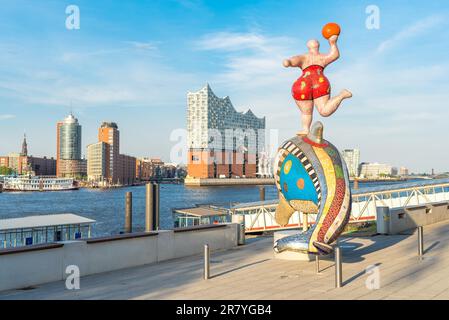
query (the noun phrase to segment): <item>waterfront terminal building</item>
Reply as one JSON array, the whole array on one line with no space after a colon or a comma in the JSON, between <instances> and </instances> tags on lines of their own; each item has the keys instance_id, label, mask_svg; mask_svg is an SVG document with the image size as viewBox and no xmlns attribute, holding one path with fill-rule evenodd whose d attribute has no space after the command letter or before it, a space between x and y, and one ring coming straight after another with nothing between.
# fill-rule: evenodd
<instances>
[{"instance_id":1,"label":"waterfront terminal building","mask_svg":"<svg viewBox=\"0 0 449 320\"><path fill-rule=\"evenodd\" d=\"M196 92L189 92L187 96L188 112L187 111L188 153L187 169L189 178L197 179L202 178L256 178L260 152L265 148L265 117L258 119L250 109L244 112L237 112L233 106L229 97L219 98L214 94L209 85Z\"/></svg>"}]
</instances>

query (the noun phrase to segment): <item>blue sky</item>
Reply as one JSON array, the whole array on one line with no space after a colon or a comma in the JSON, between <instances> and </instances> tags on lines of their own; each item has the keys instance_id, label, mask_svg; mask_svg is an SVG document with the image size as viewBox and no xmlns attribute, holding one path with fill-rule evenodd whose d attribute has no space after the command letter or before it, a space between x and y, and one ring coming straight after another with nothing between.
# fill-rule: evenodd
<instances>
[{"instance_id":1,"label":"blue sky","mask_svg":"<svg viewBox=\"0 0 449 320\"><path fill-rule=\"evenodd\" d=\"M341 149L356 147L361 148L362 160L384 162L418 171L449 171L448 155L449 85L448 75L449 67L449 3L445 1L202 1L193 0L140 1L46 1L0 0L0 155L19 150L23 131L27 133L30 152L34 155L55 156L55 123L66 116L71 107L83 126L83 145L96 142L98 125L104 120L117 122L121 131L121 151L130 155L160 157L168 162L170 150L174 143L168 139L172 130L186 127L186 92L199 90L207 81L218 96L230 96L237 110L252 109L257 116L267 116L267 127L279 130L280 139L286 139L299 129L299 113L290 95L291 85L300 74L299 69L283 69L281 59L304 52L306 41L311 38L320 39L322 51L328 51L328 45L321 35L321 26L330 21L338 22L342 28L340 40L341 58L325 70L335 92L347 87L355 96L343 105L332 117L323 119L326 138ZM65 29L66 7L71 4L79 5L81 15L80 30ZM370 30L365 27L365 8L372 3L380 8L380 30Z\"/></svg>"}]
</instances>

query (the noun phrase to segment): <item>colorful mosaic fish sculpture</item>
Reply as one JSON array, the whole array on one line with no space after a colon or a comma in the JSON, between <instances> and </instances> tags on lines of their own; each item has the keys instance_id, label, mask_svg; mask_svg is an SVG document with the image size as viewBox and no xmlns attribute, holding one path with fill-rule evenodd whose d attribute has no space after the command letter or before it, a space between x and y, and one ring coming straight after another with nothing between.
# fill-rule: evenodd
<instances>
[{"instance_id":1,"label":"colorful mosaic fish sculpture","mask_svg":"<svg viewBox=\"0 0 449 320\"><path fill-rule=\"evenodd\" d=\"M337 148L323 138L323 126L321 122L316 122L308 135L295 136L282 144L278 151L275 161L275 175L276 185L279 191L279 203L276 210L275 219L281 225L287 225L292 214L297 211L309 214L316 214L315 223L306 231L300 231L296 234L282 238L276 241L274 245L275 252L292 251L314 254L330 254L333 250L332 243L339 237L349 220L351 207L351 193L347 167Z\"/></svg>"}]
</instances>

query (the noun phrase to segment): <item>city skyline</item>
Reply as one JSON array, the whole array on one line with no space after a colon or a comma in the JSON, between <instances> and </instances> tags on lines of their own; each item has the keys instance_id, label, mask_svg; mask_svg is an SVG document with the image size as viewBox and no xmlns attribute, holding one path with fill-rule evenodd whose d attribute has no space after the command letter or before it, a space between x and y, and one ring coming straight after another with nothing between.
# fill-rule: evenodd
<instances>
[{"instance_id":1,"label":"city skyline","mask_svg":"<svg viewBox=\"0 0 449 320\"><path fill-rule=\"evenodd\" d=\"M99 143L97 142L89 142L81 144L85 145L85 151L81 150L81 159L87 160L88 148L92 145ZM363 160L362 161L360 155L358 157L359 161L358 165L363 164L380 164L376 159L368 161ZM160 156L155 154L149 155L134 155L137 159L150 158L157 158ZM392 164L387 162L385 164L397 169L401 168L405 168L403 164ZM435 169L431 168L427 171L413 171L410 173L430 173L430 171L433 176ZM28 146L26 133L22 135L23 139L21 145L23 153L24 142ZM40 157L56 160L57 156L49 155L37 155ZM112 124L116 126L118 125L114 122L101 121L101 126L108 124ZM356 148L352 149L347 148L340 152L344 155L345 151L357 150L360 154L360 150ZM12 150L14 151L9 151L3 154L19 154L17 150ZM352 165L351 161L346 160L348 168ZM162 159L169 164L171 159L167 161L161 157L159 158ZM186 163L174 163L177 164L187 165L188 159ZM74 117L73 113L71 112L68 117ZM36 155L27 151L31 156L36 156ZM449 171L440 171L439 173L449 172ZM203 89L209 87L208 83ZM56 140L56 147L58 150L57 144ZM75 116L75 120L78 121L78 120Z\"/></svg>"},{"instance_id":2,"label":"city skyline","mask_svg":"<svg viewBox=\"0 0 449 320\"><path fill-rule=\"evenodd\" d=\"M0 16L3 32L0 37L0 155L21 148L16 144L26 130L31 155L55 157L53 124L62 118L72 109L83 126L83 136L94 138L97 124L106 121L116 121L122 129L121 144L125 154L159 156L167 161L173 143L168 139L172 130L186 127L186 93L210 83L219 97L229 95L238 110L250 108L257 114L266 115L267 128L280 129L280 140L284 140L294 133L299 122L299 113L290 97L291 84L299 74L299 70L282 69L282 59L305 51L305 35L313 35L320 40L324 52L329 47L320 34L322 24L336 20L342 27L340 43L342 55L340 65L329 67L328 76L335 85L333 92L346 86L354 92L354 98L330 119L324 119L325 136L330 136L339 149L356 147L362 149L362 161L373 161L408 167L412 172L449 171L445 161L447 151L437 142L447 134L445 129L448 112L444 102L448 99L446 72L449 67L444 53L448 50L448 35L441 32L447 24L448 8L434 3L378 1L381 20L380 30L369 30L365 26L367 4L310 4L310 14L299 19L296 12L304 3L295 1L286 6L272 1L222 2L187 1L118 3L78 1L81 13L81 30L67 30L64 25L66 4L49 1L41 2L37 8L22 0L2 5ZM95 140L85 138L82 142L83 156L87 145ZM136 137L143 138L145 143L135 143ZM431 163L428 154L434 155ZM427 53L431 46L432 56Z\"/></svg>"}]
</instances>

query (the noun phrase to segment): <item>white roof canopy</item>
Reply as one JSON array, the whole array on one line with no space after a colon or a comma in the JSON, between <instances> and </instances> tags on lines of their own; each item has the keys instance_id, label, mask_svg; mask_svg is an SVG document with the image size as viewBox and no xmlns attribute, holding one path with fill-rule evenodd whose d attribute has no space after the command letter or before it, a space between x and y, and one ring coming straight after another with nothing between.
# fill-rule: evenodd
<instances>
[{"instance_id":1,"label":"white roof canopy","mask_svg":"<svg viewBox=\"0 0 449 320\"><path fill-rule=\"evenodd\" d=\"M26 229L35 228L50 227L62 225L68 225L91 224L97 221L90 219L84 217L69 213L63 214L40 215L18 218L4 219L0 219L0 231L19 229Z\"/></svg>"}]
</instances>

